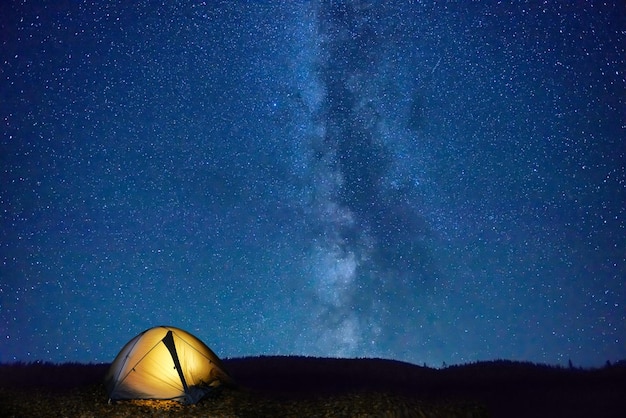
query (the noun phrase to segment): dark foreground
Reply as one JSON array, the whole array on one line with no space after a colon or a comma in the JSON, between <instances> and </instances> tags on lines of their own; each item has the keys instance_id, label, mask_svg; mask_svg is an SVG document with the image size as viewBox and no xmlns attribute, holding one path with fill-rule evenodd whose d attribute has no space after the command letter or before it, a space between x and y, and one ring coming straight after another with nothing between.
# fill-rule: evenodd
<instances>
[{"instance_id":1,"label":"dark foreground","mask_svg":"<svg viewBox=\"0 0 626 418\"><path fill-rule=\"evenodd\" d=\"M130 401L109 405L101 381L109 365L53 364L26 364L0 365L0 417L132 417L136 416L235 417L338 417L342 416L401 417L623 417L626 410L626 368L623 364L590 371L558 368L502 361L450 367L438 370L395 361L371 359L328 359L293 357L262 357L224 360L225 366L240 386L219 389L196 405L184 406L169 401Z\"/></svg>"}]
</instances>

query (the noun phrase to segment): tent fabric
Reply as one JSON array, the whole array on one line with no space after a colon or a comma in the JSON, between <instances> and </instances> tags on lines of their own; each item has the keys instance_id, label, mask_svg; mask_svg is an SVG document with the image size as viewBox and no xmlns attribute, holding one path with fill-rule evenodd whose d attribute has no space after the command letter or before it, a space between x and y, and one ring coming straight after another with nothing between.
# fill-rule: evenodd
<instances>
[{"instance_id":1,"label":"tent fabric","mask_svg":"<svg viewBox=\"0 0 626 418\"><path fill-rule=\"evenodd\" d=\"M111 400L134 399L166 399L177 400L184 403L196 403L214 387L224 383L233 384L232 378L226 373L222 363L215 353L200 340L186 331L170 326L158 326L142 332L127 343L114 360L105 378L105 386Z\"/></svg>"}]
</instances>

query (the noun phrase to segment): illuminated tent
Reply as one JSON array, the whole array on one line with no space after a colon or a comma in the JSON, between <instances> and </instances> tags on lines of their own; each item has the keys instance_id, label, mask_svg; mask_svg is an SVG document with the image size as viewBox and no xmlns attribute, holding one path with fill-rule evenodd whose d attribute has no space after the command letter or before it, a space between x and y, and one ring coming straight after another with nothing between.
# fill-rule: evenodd
<instances>
[{"instance_id":1,"label":"illuminated tent","mask_svg":"<svg viewBox=\"0 0 626 418\"><path fill-rule=\"evenodd\" d=\"M196 403L213 388L224 383L233 383L216 354L197 338L187 332L177 328L166 326L159 326L147 330L136 336L124 346L113 362L105 378L105 384L110 400L133 399L171 399L186 403Z\"/></svg>"}]
</instances>

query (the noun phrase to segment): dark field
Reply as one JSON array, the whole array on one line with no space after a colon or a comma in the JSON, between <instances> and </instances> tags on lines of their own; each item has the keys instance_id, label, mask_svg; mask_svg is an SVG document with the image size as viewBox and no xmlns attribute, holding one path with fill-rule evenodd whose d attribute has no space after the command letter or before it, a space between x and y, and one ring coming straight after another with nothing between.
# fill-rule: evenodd
<instances>
[{"instance_id":1,"label":"dark field","mask_svg":"<svg viewBox=\"0 0 626 418\"><path fill-rule=\"evenodd\" d=\"M568 369L504 361L486 362L440 369L432 369L396 361L373 359L329 359L294 357L257 357L225 360L224 364L239 386L219 389L196 405L184 406L169 401L127 401L109 405L102 381L109 364L68 364L58 365L43 363L0 365L0 416L29 417L48 417L219 416L242 417L360 416L473 417L626 417L626 365L622 363L596 370Z\"/></svg>"}]
</instances>

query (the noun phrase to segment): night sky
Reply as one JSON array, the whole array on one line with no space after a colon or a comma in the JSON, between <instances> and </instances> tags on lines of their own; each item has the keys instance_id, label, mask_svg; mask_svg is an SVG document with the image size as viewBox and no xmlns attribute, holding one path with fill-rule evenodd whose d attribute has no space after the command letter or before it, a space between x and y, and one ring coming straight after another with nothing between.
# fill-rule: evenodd
<instances>
[{"instance_id":1,"label":"night sky","mask_svg":"<svg viewBox=\"0 0 626 418\"><path fill-rule=\"evenodd\" d=\"M480 2L360 1L342 2L120 1L2 1L0 11L0 361L110 362L129 339L149 327L165 324L180 327L198 336L222 358L255 355L293 355L389 358L433 366L496 359L597 367L626 357L626 9L622 2Z\"/></svg>"}]
</instances>

